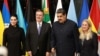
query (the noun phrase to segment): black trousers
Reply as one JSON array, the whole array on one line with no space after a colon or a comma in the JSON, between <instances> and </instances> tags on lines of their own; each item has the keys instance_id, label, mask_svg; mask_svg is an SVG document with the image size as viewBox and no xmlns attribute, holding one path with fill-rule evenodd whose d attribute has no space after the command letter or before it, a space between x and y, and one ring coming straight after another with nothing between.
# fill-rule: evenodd
<instances>
[{"instance_id":1,"label":"black trousers","mask_svg":"<svg viewBox=\"0 0 100 56\"><path fill-rule=\"evenodd\" d=\"M32 56L45 56L45 53L39 51L39 49L38 49L35 55Z\"/></svg>"}]
</instances>

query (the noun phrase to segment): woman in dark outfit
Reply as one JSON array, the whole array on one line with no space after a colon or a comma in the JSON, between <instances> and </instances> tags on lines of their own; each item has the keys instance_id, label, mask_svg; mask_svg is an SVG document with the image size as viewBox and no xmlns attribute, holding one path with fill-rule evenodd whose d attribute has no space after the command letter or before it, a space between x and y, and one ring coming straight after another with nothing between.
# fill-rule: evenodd
<instances>
[{"instance_id":1,"label":"woman in dark outfit","mask_svg":"<svg viewBox=\"0 0 100 56\"><path fill-rule=\"evenodd\" d=\"M25 54L25 37L24 30L18 26L18 22L17 15L12 15L10 19L10 23L9 27L4 30L3 37L3 45L7 47L8 49L8 56L24 56Z\"/></svg>"},{"instance_id":2,"label":"woman in dark outfit","mask_svg":"<svg viewBox=\"0 0 100 56\"><path fill-rule=\"evenodd\" d=\"M98 54L98 41L97 34L92 31L91 28L91 24L86 18L82 23L82 25L80 31L80 35L79 39L80 37L81 50L80 56L98 56L97 52Z\"/></svg>"}]
</instances>

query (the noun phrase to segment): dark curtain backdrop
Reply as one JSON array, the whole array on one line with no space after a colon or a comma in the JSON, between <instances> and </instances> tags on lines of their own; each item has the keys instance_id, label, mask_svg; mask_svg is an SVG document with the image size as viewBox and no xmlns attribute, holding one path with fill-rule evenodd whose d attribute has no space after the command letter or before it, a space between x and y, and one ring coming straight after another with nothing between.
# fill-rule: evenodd
<instances>
[{"instance_id":1,"label":"dark curtain backdrop","mask_svg":"<svg viewBox=\"0 0 100 56\"><path fill-rule=\"evenodd\" d=\"M52 22L53 22L56 8L57 2L59 0L49 0L50 16ZM41 1L43 0L31 0L32 4L32 8L33 12L32 11L34 17L35 10L37 9L41 9L41 6L42 2ZM12 14L16 12L16 0L8 0L8 2L10 9L10 13ZM74 2L75 4L77 17L79 17L80 11L82 4L82 0L74 0ZM20 0L22 8L22 10L25 17L26 8L27 4L26 6L28 0ZM63 7L66 11L67 14L68 11L70 0L62 0L62 3ZM91 8L92 0L88 0L89 10ZM3 0L0 0L0 10L2 10ZM35 18L31 18L29 19L33 19Z\"/></svg>"}]
</instances>

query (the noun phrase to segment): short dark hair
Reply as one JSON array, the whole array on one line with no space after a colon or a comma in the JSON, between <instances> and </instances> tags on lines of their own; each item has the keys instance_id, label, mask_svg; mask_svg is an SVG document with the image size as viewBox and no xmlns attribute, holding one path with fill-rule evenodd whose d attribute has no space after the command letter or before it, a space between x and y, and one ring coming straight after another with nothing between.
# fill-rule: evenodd
<instances>
[{"instance_id":1,"label":"short dark hair","mask_svg":"<svg viewBox=\"0 0 100 56\"><path fill-rule=\"evenodd\" d=\"M42 12L44 16L44 11L40 9L37 9L36 12Z\"/></svg>"},{"instance_id":2,"label":"short dark hair","mask_svg":"<svg viewBox=\"0 0 100 56\"><path fill-rule=\"evenodd\" d=\"M66 13L67 12L63 9L61 8L57 10L57 13L62 13L64 16Z\"/></svg>"}]
</instances>

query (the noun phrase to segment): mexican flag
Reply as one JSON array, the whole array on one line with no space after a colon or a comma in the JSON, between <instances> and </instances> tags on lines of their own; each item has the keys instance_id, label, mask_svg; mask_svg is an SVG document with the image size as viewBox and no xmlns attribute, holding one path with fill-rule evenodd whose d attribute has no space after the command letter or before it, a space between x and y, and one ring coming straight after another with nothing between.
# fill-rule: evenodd
<instances>
[{"instance_id":1,"label":"mexican flag","mask_svg":"<svg viewBox=\"0 0 100 56\"><path fill-rule=\"evenodd\" d=\"M44 17L43 21L44 21L51 24L51 22L49 14L49 2L48 1L50 0L42 0L42 9L44 12Z\"/></svg>"}]
</instances>

